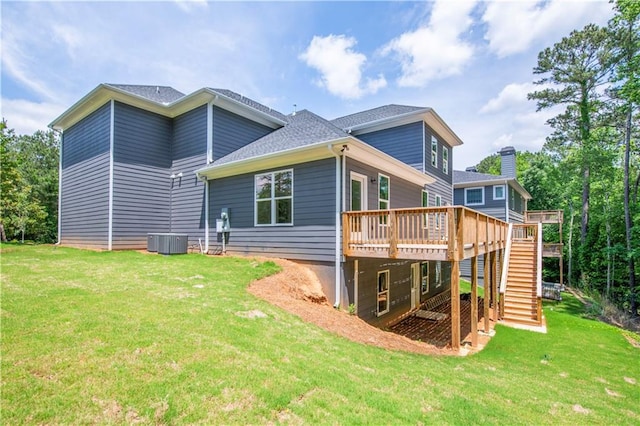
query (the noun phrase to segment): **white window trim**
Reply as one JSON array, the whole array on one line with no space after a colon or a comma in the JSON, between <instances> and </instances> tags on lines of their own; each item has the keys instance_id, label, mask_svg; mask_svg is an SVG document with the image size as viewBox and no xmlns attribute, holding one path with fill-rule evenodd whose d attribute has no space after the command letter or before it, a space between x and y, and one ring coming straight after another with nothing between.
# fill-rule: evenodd
<instances>
[{"instance_id":1,"label":"white window trim","mask_svg":"<svg viewBox=\"0 0 640 426\"><path fill-rule=\"evenodd\" d=\"M390 274L389 270L385 270L381 271L378 271L377 275L376 286L376 296L377 294L376 303L376 310L377 316L381 316L389 312L390 308ZM387 296L387 301L386 310L382 311L378 311L379 308L379 304L377 300L380 294L384 294L385 292ZM379 280L382 274L387 274L387 290L382 292L379 291Z\"/></svg>"},{"instance_id":2,"label":"white window trim","mask_svg":"<svg viewBox=\"0 0 640 426\"><path fill-rule=\"evenodd\" d=\"M421 262L420 267L420 276L421 282L420 280L421 293L422 295L426 295L429 291L430 287L429 274L429 268L430 270L429 262ZM422 289L422 282L423 278L424 278L422 274L424 264L427 268L427 273L426 277L427 281L425 282L427 283L425 292Z\"/></svg>"},{"instance_id":3,"label":"white window trim","mask_svg":"<svg viewBox=\"0 0 640 426\"><path fill-rule=\"evenodd\" d=\"M380 208L380 202L382 201L386 201L387 203L387 210L391 209L390 208L390 200L391 196L390 191L390 177L379 173L378 176L378 209L380 210L384 210ZM381 178L386 178L388 182L388 199L384 200L385 199L380 198L380 186Z\"/></svg>"},{"instance_id":4,"label":"white window trim","mask_svg":"<svg viewBox=\"0 0 640 426\"><path fill-rule=\"evenodd\" d=\"M506 190L505 185L494 185L493 188L493 196L494 200L505 200L506 198ZM503 190L503 196L501 197L496 196L496 189L499 188L500 186Z\"/></svg>"},{"instance_id":5,"label":"white window trim","mask_svg":"<svg viewBox=\"0 0 640 426\"><path fill-rule=\"evenodd\" d=\"M444 174L448 174L449 170L448 168L449 158L449 152L447 147L443 146L442 149L442 170Z\"/></svg>"},{"instance_id":6,"label":"white window trim","mask_svg":"<svg viewBox=\"0 0 640 426\"><path fill-rule=\"evenodd\" d=\"M435 136L431 136L431 165L436 168L437 168L438 148L438 141L436 137Z\"/></svg>"},{"instance_id":7,"label":"white window trim","mask_svg":"<svg viewBox=\"0 0 640 426\"><path fill-rule=\"evenodd\" d=\"M472 187L468 188L464 188L464 205L467 206L485 205L484 191L484 187ZM482 199L480 203L469 203L467 199L468 197L467 198L468 191L472 191L470 190L481 190L481 196Z\"/></svg>"},{"instance_id":8,"label":"white window trim","mask_svg":"<svg viewBox=\"0 0 640 426\"><path fill-rule=\"evenodd\" d=\"M254 181L254 227L267 227L294 226L294 169L284 169L282 170L278 170L255 174L253 179ZM270 200L271 204L271 224L258 224L258 210L257 187L256 178L263 175L267 175L269 174L273 175ZM283 197L275 197L275 186L273 183L275 180L275 174L280 173L285 173L287 172L291 172L291 195ZM275 223L276 215L275 200L291 199L291 223ZM267 200L266 198L261 201Z\"/></svg>"}]
</instances>

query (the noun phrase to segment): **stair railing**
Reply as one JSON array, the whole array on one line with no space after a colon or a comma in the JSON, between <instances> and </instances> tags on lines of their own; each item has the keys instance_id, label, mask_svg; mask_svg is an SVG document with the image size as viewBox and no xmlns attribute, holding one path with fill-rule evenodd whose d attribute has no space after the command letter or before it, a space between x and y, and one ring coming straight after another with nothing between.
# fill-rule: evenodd
<instances>
[{"instance_id":1,"label":"stair railing","mask_svg":"<svg viewBox=\"0 0 640 426\"><path fill-rule=\"evenodd\" d=\"M501 275L499 292L500 294L500 316L502 317L504 314L504 300L506 291L508 272L510 255L512 244L513 224L509 222L508 227L506 242L506 247L503 260L502 271ZM486 289L486 282L485 287Z\"/></svg>"},{"instance_id":2,"label":"stair railing","mask_svg":"<svg viewBox=\"0 0 640 426\"><path fill-rule=\"evenodd\" d=\"M537 307L537 319L541 324L542 318L542 250L543 246L542 239L542 224L540 221L537 226L537 270L536 285Z\"/></svg>"}]
</instances>

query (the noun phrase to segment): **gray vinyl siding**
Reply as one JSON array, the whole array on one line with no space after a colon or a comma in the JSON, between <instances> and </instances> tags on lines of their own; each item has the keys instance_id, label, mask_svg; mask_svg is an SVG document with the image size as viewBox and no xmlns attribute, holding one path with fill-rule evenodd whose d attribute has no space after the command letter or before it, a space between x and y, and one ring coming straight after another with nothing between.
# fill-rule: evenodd
<instances>
[{"instance_id":1,"label":"gray vinyl siding","mask_svg":"<svg viewBox=\"0 0 640 426\"><path fill-rule=\"evenodd\" d=\"M214 161L225 156L234 151L270 133L273 129L247 119L215 106L213 108L213 159Z\"/></svg>"},{"instance_id":2,"label":"gray vinyl siding","mask_svg":"<svg viewBox=\"0 0 640 426\"><path fill-rule=\"evenodd\" d=\"M171 216L170 232L189 234L189 244L196 244L199 238L204 239L205 227L204 190L205 184L196 178L195 170L206 165L207 137L207 106L204 105L175 118L173 124L173 140L171 156L171 167L170 174L182 174L182 176L169 181L170 188Z\"/></svg>"},{"instance_id":3,"label":"gray vinyl siding","mask_svg":"<svg viewBox=\"0 0 640 426\"><path fill-rule=\"evenodd\" d=\"M114 185L113 208L113 234L112 245L113 249L136 248L145 248L147 241L147 232L168 232L170 228L170 185L169 172L171 164L170 149L172 133L172 123L170 119L125 104L115 103L114 145Z\"/></svg>"},{"instance_id":4,"label":"gray vinyl siding","mask_svg":"<svg viewBox=\"0 0 640 426\"><path fill-rule=\"evenodd\" d=\"M508 190L509 202L509 208L514 211L518 213L522 214L524 210L524 202L523 198L514 188L510 186Z\"/></svg>"},{"instance_id":5,"label":"gray vinyl siding","mask_svg":"<svg viewBox=\"0 0 640 426\"><path fill-rule=\"evenodd\" d=\"M367 176L367 201L369 210L377 210L379 207L379 173L389 177L390 181L389 195L390 197L390 209L420 207L422 200L422 187L403 180L385 171L381 171L368 165L350 158L347 159L346 174L347 184L345 184L347 205L346 208L349 209L349 201L351 197L350 173L353 172Z\"/></svg>"},{"instance_id":6,"label":"gray vinyl siding","mask_svg":"<svg viewBox=\"0 0 640 426\"><path fill-rule=\"evenodd\" d=\"M441 195L441 205L444 206L453 204L452 200L453 192L452 188L451 183L437 176L431 176L435 178L435 182L427 185L427 189L426 189L429 193L429 206L435 206L435 195Z\"/></svg>"},{"instance_id":7,"label":"gray vinyl siding","mask_svg":"<svg viewBox=\"0 0 640 426\"><path fill-rule=\"evenodd\" d=\"M411 265L418 262L412 260L358 258L358 278L357 315L369 324L379 327L389 326L401 316L410 311L411 307ZM451 264L447 262L441 262L441 279L439 287L435 282L435 261L430 261L429 266L429 275L430 287L428 293L419 297L422 303L430 298L450 289L450 280ZM377 316L377 281L378 273L389 269L389 312ZM345 281L350 300L354 300L354 282L355 268L354 259L350 259L344 265Z\"/></svg>"},{"instance_id":8,"label":"gray vinyl siding","mask_svg":"<svg viewBox=\"0 0 640 426\"><path fill-rule=\"evenodd\" d=\"M215 219L220 217L221 208L228 208L231 231L226 249L230 253L249 255L265 255L297 260L328 262L335 261L335 159L326 159L276 169L278 170L293 169L293 226L254 226L255 197L254 192L254 175L275 170L266 170L210 181L210 206L211 228L210 249L221 250L221 236L215 233Z\"/></svg>"},{"instance_id":9,"label":"gray vinyl siding","mask_svg":"<svg viewBox=\"0 0 640 426\"><path fill-rule=\"evenodd\" d=\"M452 181L453 169L453 148L444 142L444 139L423 122L424 128L424 139L423 143L424 149L424 172L442 181L451 187L453 180ZM431 136L435 136L438 141L437 167L432 166L431 159ZM443 173L442 160L442 153L443 147L447 147L449 152L448 157L448 173Z\"/></svg>"},{"instance_id":10,"label":"gray vinyl siding","mask_svg":"<svg viewBox=\"0 0 640 426\"><path fill-rule=\"evenodd\" d=\"M63 244L75 246L108 249L109 174L110 152L110 102L109 102L64 132L62 143L62 172L60 193L61 199L60 222L61 228L60 239Z\"/></svg>"},{"instance_id":11,"label":"gray vinyl siding","mask_svg":"<svg viewBox=\"0 0 640 426\"><path fill-rule=\"evenodd\" d=\"M484 204L480 205L473 205L469 207L483 212L486 209L490 209L493 211L502 211L500 218L504 220L506 203L505 199L496 200L493 198L494 194L493 185L483 186L484 190ZM465 188L456 188L454 191L454 203L457 205L465 205ZM471 186L468 188L475 188L475 186ZM501 186L505 184L497 184Z\"/></svg>"},{"instance_id":12,"label":"gray vinyl siding","mask_svg":"<svg viewBox=\"0 0 640 426\"><path fill-rule=\"evenodd\" d=\"M423 140L422 121L387 129L357 135L358 138L397 159L423 172L423 155L422 150Z\"/></svg>"}]
</instances>

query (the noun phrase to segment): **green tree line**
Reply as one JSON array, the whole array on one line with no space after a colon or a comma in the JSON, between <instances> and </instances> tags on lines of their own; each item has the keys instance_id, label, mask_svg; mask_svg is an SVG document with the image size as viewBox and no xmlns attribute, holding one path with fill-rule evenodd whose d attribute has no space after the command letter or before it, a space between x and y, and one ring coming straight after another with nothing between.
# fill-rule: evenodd
<instances>
[{"instance_id":1,"label":"green tree line","mask_svg":"<svg viewBox=\"0 0 640 426\"><path fill-rule=\"evenodd\" d=\"M3 241L16 239L23 242L27 240L43 243L51 243L57 241L59 139L53 131L38 131L31 135L16 135L3 119L0 126L0 237Z\"/></svg>"},{"instance_id":2,"label":"green tree line","mask_svg":"<svg viewBox=\"0 0 640 426\"><path fill-rule=\"evenodd\" d=\"M640 3L636 0L618 0L614 5L615 15L605 28L590 24L580 30L576 30L538 55L538 63L532 72L540 78L535 82L540 88L529 94L529 99L536 102L538 111L554 107L562 111L547 122L552 131L541 151L536 153L524 152L517 156L518 179L534 198L528 205L529 210L564 210L565 223L563 239L569 284L597 292L633 315L638 315L638 295L636 266L640 255L640 210L638 200L640 181L639 113L640 97ZM478 172L500 173L499 157L495 155L482 160L477 166ZM544 271L556 279L559 273L557 264L549 262Z\"/></svg>"}]
</instances>

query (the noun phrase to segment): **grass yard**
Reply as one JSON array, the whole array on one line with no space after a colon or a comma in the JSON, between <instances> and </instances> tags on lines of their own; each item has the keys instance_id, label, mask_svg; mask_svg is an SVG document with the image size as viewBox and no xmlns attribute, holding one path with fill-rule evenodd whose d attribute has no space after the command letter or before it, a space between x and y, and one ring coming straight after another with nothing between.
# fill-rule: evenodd
<instances>
[{"instance_id":1,"label":"grass yard","mask_svg":"<svg viewBox=\"0 0 640 426\"><path fill-rule=\"evenodd\" d=\"M565 293L563 302L544 305L549 331L546 335L496 326L497 334L483 351L470 357L436 357L388 351L347 341L303 321L245 292L249 281L277 272L277 265L245 259L204 257L199 255L163 256L129 252L93 252L47 246L2 245L1 328L2 372L1 424L151 423L256 424L272 423L373 424L640 424L640 349L632 346L619 329L583 317L580 302ZM632 340L640 337L626 333Z\"/></svg>"}]
</instances>

